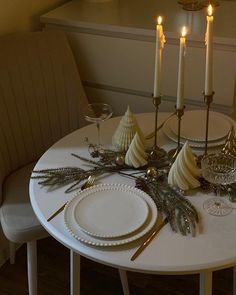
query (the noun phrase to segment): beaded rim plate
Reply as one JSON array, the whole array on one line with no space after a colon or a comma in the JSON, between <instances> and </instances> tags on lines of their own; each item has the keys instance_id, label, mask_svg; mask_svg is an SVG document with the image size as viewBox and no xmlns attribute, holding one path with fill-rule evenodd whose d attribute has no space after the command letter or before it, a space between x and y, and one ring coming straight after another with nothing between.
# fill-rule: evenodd
<instances>
[{"instance_id":1,"label":"beaded rim plate","mask_svg":"<svg viewBox=\"0 0 236 295\"><path fill-rule=\"evenodd\" d=\"M127 235L121 237L115 238L106 238L106 239L89 235L89 234L82 230L74 220L72 217L75 205L76 205L79 199L79 194L76 195L66 206L64 210L64 219L65 225L67 229L71 234L75 238L81 242L92 246L107 247L123 245L129 243L138 239L142 237L152 229L155 224L157 220L158 215L157 210L155 203L149 195L138 189L127 185L121 184L102 184L100 185L95 185L96 189L106 189L108 190L116 188L122 190L128 190L132 191L137 194L147 203L148 209L148 215L146 220L142 226L135 231Z\"/></svg>"},{"instance_id":2,"label":"beaded rim plate","mask_svg":"<svg viewBox=\"0 0 236 295\"><path fill-rule=\"evenodd\" d=\"M182 118L181 127L181 138L188 140L199 142L205 142L205 130L206 112L202 110L191 110L186 112ZM231 125L230 121L228 120L226 116L218 112L210 111L209 116L208 142L219 141L225 138L230 129ZM177 117L173 116L168 123L172 132L177 136L178 134L178 130Z\"/></svg>"},{"instance_id":3,"label":"beaded rim plate","mask_svg":"<svg viewBox=\"0 0 236 295\"><path fill-rule=\"evenodd\" d=\"M130 234L142 226L146 221L148 214L148 207L146 202L137 191L118 186L108 186L110 187L103 186L97 187L93 186L91 189L85 190L80 193L81 197L73 207L73 213L72 217L81 229L90 235L102 238L115 238Z\"/></svg>"},{"instance_id":4,"label":"beaded rim plate","mask_svg":"<svg viewBox=\"0 0 236 295\"><path fill-rule=\"evenodd\" d=\"M169 120L167 120L163 127L163 131L166 136L175 142L178 142L178 136L172 132L172 131L169 124L167 124ZM201 142L189 140L182 138L180 138L180 143L183 145L187 140L189 144L189 145L194 148L200 148L200 149L205 147L205 142ZM225 142L225 139L221 139L223 140L213 141L208 142L208 148L212 148L216 147L223 146Z\"/></svg>"}]
</instances>

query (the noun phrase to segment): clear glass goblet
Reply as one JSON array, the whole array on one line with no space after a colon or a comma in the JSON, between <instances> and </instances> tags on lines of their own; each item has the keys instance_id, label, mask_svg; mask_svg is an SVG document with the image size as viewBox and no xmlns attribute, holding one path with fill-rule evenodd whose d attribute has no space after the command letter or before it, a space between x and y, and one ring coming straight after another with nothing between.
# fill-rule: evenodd
<instances>
[{"instance_id":1,"label":"clear glass goblet","mask_svg":"<svg viewBox=\"0 0 236 295\"><path fill-rule=\"evenodd\" d=\"M220 185L228 185L234 183L236 180L236 158L229 155L226 155L219 153L215 154L211 154L204 156L201 162L202 176L209 182L216 186L216 197L211 198L205 201L203 205L204 209L211 215L222 216L229 214L232 210L231 206L224 198L220 197Z\"/></svg>"},{"instance_id":2,"label":"clear glass goblet","mask_svg":"<svg viewBox=\"0 0 236 295\"><path fill-rule=\"evenodd\" d=\"M100 123L108 119L112 116L113 112L111 106L107 104L103 103L91 103L86 106L84 110L84 116L87 121L94 123L96 123L97 130L98 136L98 142L97 144L99 148L101 146L100 129Z\"/></svg>"}]
</instances>

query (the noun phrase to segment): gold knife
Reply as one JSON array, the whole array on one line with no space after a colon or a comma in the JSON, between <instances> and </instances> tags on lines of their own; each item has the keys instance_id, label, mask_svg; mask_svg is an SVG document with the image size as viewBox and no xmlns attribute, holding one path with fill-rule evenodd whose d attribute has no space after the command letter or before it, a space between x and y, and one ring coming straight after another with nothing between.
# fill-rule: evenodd
<instances>
[{"instance_id":1,"label":"gold knife","mask_svg":"<svg viewBox=\"0 0 236 295\"><path fill-rule=\"evenodd\" d=\"M157 227L157 228L153 230L149 236L147 238L136 251L133 255L130 260L133 261L138 257L149 244L160 230L168 223L168 218L166 217Z\"/></svg>"},{"instance_id":2,"label":"gold knife","mask_svg":"<svg viewBox=\"0 0 236 295\"><path fill-rule=\"evenodd\" d=\"M65 203L55 212L46 220L49 222L51 220L58 214L62 211L63 211L64 207L66 206L67 202Z\"/></svg>"}]
</instances>

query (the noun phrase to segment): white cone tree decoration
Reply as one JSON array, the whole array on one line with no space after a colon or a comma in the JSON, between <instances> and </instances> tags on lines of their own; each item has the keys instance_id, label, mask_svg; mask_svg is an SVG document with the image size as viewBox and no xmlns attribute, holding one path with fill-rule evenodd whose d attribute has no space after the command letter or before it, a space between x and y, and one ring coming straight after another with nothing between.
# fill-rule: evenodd
<instances>
[{"instance_id":1,"label":"white cone tree decoration","mask_svg":"<svg viewBox=\"0 0 236 295\"><path fill-rule=\"evenodd\" d=\"M112 138L112 143L114 147L117 151L121 151L126 152L128 149L133 139L136 132L138 132L143 141L144 140L145 140L143 135L140 129L132 112L131 111L129 105L127 109L127 110L121 120Z\"/></svg>"},{"instance_id":2,"label":"white cone tree decoration","mask_svg":"<svg viewBox=\"0 0 236 295\"><path fill-rule=\"evenodd\" d=\"M138 132L137 131L130 145L125 157L125 164L132 167L136 168L144 166L147 164L147 155L145 151L145 147L142 141Z\"/></svg>"},{"instance_id":3,"label":"white cone tree decoration","mask_svg":"<svg viewBox=\"0 0 236 295\"><path fill-rule=\"evenodd\" d=\"M168 179L168 183L173 186L177 186L181 189L183 190L187 190L199 187L200 183L198 180L199 176L200 178L201 171L197 166L195 158L190 147L186 141L185 143L178 155L169 172Z\"/></svg>"}]
</instances>

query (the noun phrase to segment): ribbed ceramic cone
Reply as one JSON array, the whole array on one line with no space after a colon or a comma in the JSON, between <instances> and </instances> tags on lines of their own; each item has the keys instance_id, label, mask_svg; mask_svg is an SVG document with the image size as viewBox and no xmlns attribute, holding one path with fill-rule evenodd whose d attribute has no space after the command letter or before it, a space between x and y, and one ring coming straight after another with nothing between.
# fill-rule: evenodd
<instances>
[{"instance_id":1,"label":"ribbed ceramic cone","mask_svg":"<svg viewBox=\"0 0 236 295\"><path fill-rule=\"evenodd\" d=\"M137 131L130 145L125 157L125 163L129 166L137 168L140 167L145 166L147 163L147 155L145 151L145 146L144 146L142 141L138 132Z\"/></svg>"},{"instance_id":2,"label":"ribbed ceramic cone","mask_svg":"<svg viewBox=\"0 0 236 295\"><path fill-rule=\"evenodd\" d=\"M139 128L138 126L135 118L131 111L129 105L124 115L120 121L118 126L112 138L112 143L115 149L119 151L124 151L125 153L128 149L135 134Z\"/></svg>"},{"instance_id":3,"label":"ribbed ceramic cone","mask_svg":"<svg viewBox=\"0 0 236 295\"><path fill-rule=\"evenodd\" d=\"M186 141L185 143L178 155L174 163L173 163L169 172L168 179L168 183L173 186L176 186L183 190L187 190L195 188L200 186L200 182L198 180L199 176L200 178L201 171L197 166L195 158L190 147Z\"/></svg>"}]
</instances>

